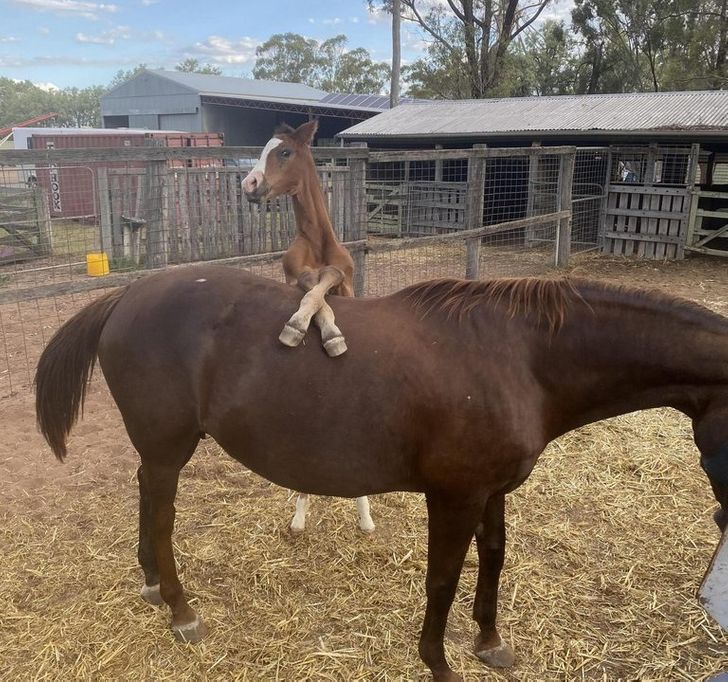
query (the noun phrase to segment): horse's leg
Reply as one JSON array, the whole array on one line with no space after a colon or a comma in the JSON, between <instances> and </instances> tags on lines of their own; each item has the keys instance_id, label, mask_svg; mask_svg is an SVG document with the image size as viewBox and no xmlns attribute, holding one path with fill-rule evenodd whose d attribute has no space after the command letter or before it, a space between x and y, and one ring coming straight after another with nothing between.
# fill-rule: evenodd
<instances>
[{"instance_id":1,"label":"horse's leg","mask_svg":"<svg viewBox=\"0 0 728 682\"><path fill-rule=\"evenodd\" d=\"M207 634L207 628L187 602L182 586L177 575L173 551L172 538L175 515L174 503L181 466L174 464L158 464L151 462L142 455L143 460L141 471L150 500L151 524L156 561L159 572L159 585L161 597L169 606L172 612L171 626L176 639L186 642L198 642Z\"/></svg>"},{"instance_id":2,"label":"horse's leg","mask_svg":"<svg viewBox=\"0 0 728 682\"><path fill-rule=\"evenodd\" d=\"M479 559L479 570L473 610L473 618L480 627L480 632L475 639L475 653L485 664L496 667L509 667L513 665L514 657L512 648L499 637L496 627L498 586L504 559L506 538L504 517L505 511L505 495L498 495L490 498L488 502L480 524L476 528L475 534Z\"/></svg>"},{"instance_id":3,"label":"horse's leg","mask_svg":"<svg viewBox=\"0 0 728 682\"><path fill-rule=\"evenodd\" d=\"M359 525L361 530L366 533L372 533L375 529L375 525L370 514L370 508L368 498L365 496L361 496L356 499L357 510L359 518Z\"/></svg>"},{"instance_id":4,"label":"horse's leg","mask_svg":"<svg viewBox=\"0 0 728 682\"><path fill-rule=\"evenodd\" d=\"M703 413L693 417L693 426L695 442L701 454L700 464L708 478L716 500L720 506L714 513L714 519L721 532L725 532L728 527L728 406L728 396L719 396L704 409Z\"/></svg>"},{"instance_id":5,"label":"horse's leg","mask_svg":"<svg viewBox=\"0 0 728 682\"><path fill-rule=\"evenodd\" d=\"M444 636L448 615L456 590L465 556L477 525L482 515L485 502L484 498L464 499L455 495L445 496L429 493L427 497L428 517L428 562L426 580L427 606L419 646L420 657L431 670L436 681L451 682L462 679L451 670L446 660L444 650Z\"/></svg>"},{"instance_id":6,"label":"horse's leg","mask_svg":"<svg viewBox=\"0 0 728 682\"><path fill-rule=\"evenodd\" d=\"M293 519L290 525L290 532L293 534L297 534L301 533L305 530L306 514L309 502L309 496L304 493L299 493L296 504L296 511Z\"/></svg>"},{"instance_id":7,"label":"horse's leg","mask_svg":"<svg viewBox=\"0 0 728 682\"><path fill-rule=\"evenodd\" d=\"M285 325L279 337L280 342L290 347L297 347L304 337L310 325L311 320L325 305L325 309L321 320L323 327L322 336L327 353L332 356L341 355L346 349L343 336L334 323L333 312L325 301L325 295L332 288L339 285L343 280L343 273L335 267L326 266L320 270L317 284L312 284L312 274L310 270L303 273L299 278L299 284L308 290L302 299L298 309Z\"/></svg>"},{"instance_id":8,"label":"horse's leg","mask_svg":"<svg viewBox=\"0 0 728 682\"><path fill-rule=\"evenodd\" d=\"M151 501L142 471L141 465L137 471L137 477L139 488L139 527L138 560L144 574L145 581L141 591L141 596L148 602L154 605L160 605L164 603L160 594L159 575L153 541L152 516Z\"/></svg>"}]
</instances>

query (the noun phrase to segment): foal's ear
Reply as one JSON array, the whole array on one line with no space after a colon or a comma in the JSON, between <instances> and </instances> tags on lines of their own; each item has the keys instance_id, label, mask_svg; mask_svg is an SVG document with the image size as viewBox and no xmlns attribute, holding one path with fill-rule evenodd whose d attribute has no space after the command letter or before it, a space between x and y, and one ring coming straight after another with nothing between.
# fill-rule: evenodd
<instances>
[{"instance_id":1,"label":"foal's ear","mask_svg":"<svg viewBox=\"0 0 728 682\"><path fill-rule=\"evenodd\" d=\"M282 122L276 127L274 131L274 136L285 134L287 135L291 135L295 133L295 129L286 123Z\"/></svg>"},{"instance_id":2,"label":"foal's ear","mask_svg":"<svg viewBox=\"0 0 728 682\"><path fill-rule=\"evenodd\" d=\"M318 128L318 120L314 119L301 125L293 132L293 136L300 144L311 145L315 134Z\"/></svg>"}]
</instances>

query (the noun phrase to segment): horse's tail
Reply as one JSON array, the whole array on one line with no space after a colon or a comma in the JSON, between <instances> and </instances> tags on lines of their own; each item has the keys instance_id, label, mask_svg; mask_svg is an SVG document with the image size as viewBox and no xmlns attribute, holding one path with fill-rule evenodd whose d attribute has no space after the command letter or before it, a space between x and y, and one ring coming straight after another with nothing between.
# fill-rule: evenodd
<instances>
[{"instance_id":1,"label":"horse's tail","mask_svg":"<svg viewBox=\"0 0 728 682\"><path fill-rule=\"evenodd\" d=\"M36 390L36 416L38 427L58 460L63 461L66 455L66 439L83 408L89 379L92 375L101 333L109 316L125 292L126 286L112 291L100 297L71 318L55 333L44 350L39 360L34 381Z\"/></svg>"}]
</instances>

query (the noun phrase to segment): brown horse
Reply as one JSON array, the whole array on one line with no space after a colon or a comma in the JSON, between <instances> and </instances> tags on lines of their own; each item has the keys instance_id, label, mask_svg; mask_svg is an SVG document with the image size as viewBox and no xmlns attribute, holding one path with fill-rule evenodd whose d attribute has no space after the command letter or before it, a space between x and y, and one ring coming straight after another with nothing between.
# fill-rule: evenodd
<instances>
[{"instance_id":1,"label":"brown horse","mask_svg":"<svg viewBox=\"0 0 728 682\"><path fill-rule=\"evenodd\" d=\"M178 475L204 434L209 434L232 456L272 482L303 492L350 497L399 490L425 492L428 511L427 601L419 652L437 680L458 680L446 662L442 637L467 548L475 535L480 564L472 616L479 627L474 652L489 665L509 666L514 654L496 630L496 599L505 546L504 496L525 481L546 443L577 426L636 410L669 405L690 415L702 462L720 506L715 518L722 529L728 521L728 320L697 305L662 295L592 283L532 279L479 281L442 280L416 285L381 299L333 298L331 304L351 340L349 352L334 363L313 343L291 351L277 343L274 332L302 297L298 289L228 268L203 266L175 269L145 278L96 300L65 324L53 337L41 357L36 374L39 427L59 460L66 456L66 437L76 421L96 355L141 461L138 476L140 492L139 559L145 578L144 597L170 605L173 631L181 640L198 641L206 627L188 604L176 572L172 541Z\"/></svg>"},{"instance_id":2,"label":"brown horse","mask_svg":"<svg viewBox=\"0 0 728 682\"><path fill-rule=\"evenodd\" d=\"M288 284L299 285L306 293L297 312L287 321L279 338L286 346L295 347L303 340L313 316L321 332L323 345L329 355L335 357L347 351L345 340L335 323L334 315L324 297L328 292L349 297L354 296L353 283L354 263L347 249L339 242L332 226L310 146L319 124L315 120L303 124L296 129L283 125L276 130L274 136L266 144L257 163L243 181L243 189L249 201L257 202L285 194L292 196L297 230L297 234L281 260ZM309 498L307 494L299 494L295 514L290 526L292 533L304 532ZM367 496L360 496L356 501L360 527L365 533L375 530Z\"/></svg>"}]
</instances>

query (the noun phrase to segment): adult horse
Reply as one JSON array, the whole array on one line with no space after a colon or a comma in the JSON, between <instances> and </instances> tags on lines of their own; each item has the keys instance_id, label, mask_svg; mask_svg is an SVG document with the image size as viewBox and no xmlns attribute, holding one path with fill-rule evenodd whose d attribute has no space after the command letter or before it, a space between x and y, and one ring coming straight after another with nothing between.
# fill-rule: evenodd
<instances>
[{"instance_id":1,"label":"adult horse","mask_svg":"<svg viewBox=\"0 0 728 682\"><path fill-rule=\"evenodd\" d=\"M428 512L427 604L418 651L437 680L458 680L446 662L442 637L467 548L475 535L480 563L472 615L479 627L474 652L489 665L510 666L514 654L496 630L496 598L505 545L504 496L525 481L546 443L577 426L640 409L671 405L690 416L702 462L720 506L715 518L722 530L728 521L728 320L697 305L666 296L592 283L529 279L478 281L442 280L416 285L381 299L333 298L331 304L350 338L350 352L334 363L313 343L292 352L277 343L274 332L302 296L298 289L228 268L203 266L176 269L148 277L101 297L72 318L54 335L41 357L36 374L38 426L58 459L66 457L66 438L79 413L96 355L141 461L138 475L140 494L139 560L145 576L144 597L170 605L173 631L181 640L198 641L206 627L188 604L176 572L172 541L178 476L203 434L209 434L232 456L274 483L309 493L350 497L399 490L425 492Z\"/></svg>"},{"instance_id":2,"label":"adult horse","mask_svg":"<svg viewBox=\"0 0 728 682\"><path fill-rule=\"evenodd\" d=\"M286 125L281 125L264 147L258 162L243 181L242 186L248 201L258 202L286 194L292 196L297 233L282 259L282 263L287 283L300 286L306 292L295 314L287 321L279 338L286 346L295 347L303 340L313 316L321 332L323 345L329 355L335 358L346 351L345 339L335 323L335 317L324 297L328 292L349 297L354 296L353 283L354 263L348 251L338 240L332 225L310 147L319 123L314 120L303 124L296 129ZM305 530L306 515L309 501L308 495L299 493L294 517L289 527L294 534ZM375 528L370 513L368 498L362 495L356 500L360 529L371 533Z\"/></svg>"}]
</instances>

